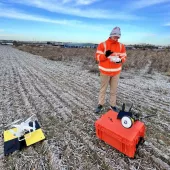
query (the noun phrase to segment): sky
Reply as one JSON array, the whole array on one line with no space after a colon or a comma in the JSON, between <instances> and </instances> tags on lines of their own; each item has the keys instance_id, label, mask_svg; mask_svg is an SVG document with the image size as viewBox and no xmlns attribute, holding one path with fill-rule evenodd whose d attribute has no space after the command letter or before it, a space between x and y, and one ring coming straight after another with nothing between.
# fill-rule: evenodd
<instances>
[{"instance_id":1,"label":"sky","mask_svg":"<svg viewBox=\"0 0 170 170\"><path fill-rule=\"evenodd\" d=\"M110 33L115 26L121 27L121 37L119 41L127 45L130 44L139 44L144 43L158 45L170 45L170 0L97 0L0 0L0 40L38 41L58 41L62 42L99 43L104 41L109 38Z\"/></svg>"}]
</instances>

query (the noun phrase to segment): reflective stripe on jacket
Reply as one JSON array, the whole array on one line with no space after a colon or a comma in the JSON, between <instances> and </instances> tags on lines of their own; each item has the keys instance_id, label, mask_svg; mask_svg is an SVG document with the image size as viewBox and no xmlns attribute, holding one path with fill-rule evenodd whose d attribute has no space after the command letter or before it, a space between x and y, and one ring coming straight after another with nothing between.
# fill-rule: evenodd
<instances>
[{"instance_id":1,"label":"reflective stripe on jacket","mask_svg":"<svg viewBox=\"0 0 170 170\"><path fill-rule=\"evenodd\" d=\"M99 63L99 68L100 72L107 75L112 76L116 75L120 73L122 68L122 64L123 63L126 61L126 50L124 45L118 42L113 40L110 38L109 38L104 42L99 44L97 48L96 55L96 59ZM120 56L118 57L121 58L122 62L122 63L116 63L110 61L110 59L105 56L105 52L108 50L110 50L114 53L110 55L116 56Z\"/></svg>"}]
</instances>

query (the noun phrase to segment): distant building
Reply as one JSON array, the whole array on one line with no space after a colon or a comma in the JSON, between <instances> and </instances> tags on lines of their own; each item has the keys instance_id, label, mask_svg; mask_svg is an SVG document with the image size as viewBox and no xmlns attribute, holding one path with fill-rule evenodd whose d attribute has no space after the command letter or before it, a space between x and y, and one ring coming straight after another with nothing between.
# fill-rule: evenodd
<instances>
[{"instance_id":1,"label":"distant building","mask_svg":"<svg viewBox=\"0 0 170 170\"><path fill-rule=\"evenodd\" d=\"M136 49L134 46L130 45L125 45L125 47L127 50L130 49Z\"/></svg>"},{"instance_id":2,"label":"distant building","mask_svg":"<svg viewBox=\"0 0 170 170\"><path fill-rule=\"evenodd\" d=\"M11 45L12 47L13 43L7 43L1 42L0 44L3 45Z\"/></svg>"},{"instance_id":3,"label":"distant building","mask_svg":"<svg viewBox=\"0 0 170 170\"><path fill-rule=\"evenodd\" d=\"M162 46L158 46L158 49L165 49L167 47Z\"/></svg>"}]
</instances>

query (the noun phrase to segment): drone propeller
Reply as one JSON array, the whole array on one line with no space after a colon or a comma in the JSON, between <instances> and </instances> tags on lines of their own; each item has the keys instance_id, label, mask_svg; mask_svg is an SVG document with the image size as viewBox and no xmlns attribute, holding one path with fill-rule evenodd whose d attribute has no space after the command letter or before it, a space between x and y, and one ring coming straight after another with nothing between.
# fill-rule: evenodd
<instances>
[{"instance_id":1,"label":"drone propeller","mask_svg":"<svg viewBox=\"0 0 170 170\"><path fill-rule=\"evenodd\" d=\"M23 122L28 123L31 121L32 117L34 117L36 115L34 114Z\"/></svg>"},{"instance_id":2,"label":"drone propeller","mask_svg":"<svg viewBox=\"0 0 170 170\"><path fill-rule=\"evenodd\" d=\"M5 128L6 128L15 124L21 121L23 119L19 119L11 123L6 125Z\"/></svg>"}]
</instances>

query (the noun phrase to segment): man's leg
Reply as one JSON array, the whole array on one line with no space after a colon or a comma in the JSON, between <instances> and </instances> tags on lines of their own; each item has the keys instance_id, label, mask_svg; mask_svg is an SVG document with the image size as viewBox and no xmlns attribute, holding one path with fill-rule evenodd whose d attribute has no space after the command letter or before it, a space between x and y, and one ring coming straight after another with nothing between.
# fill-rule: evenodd
<instances>
[{"instance_id":1,"label":"man's leg","mask_svg":"<svg viewBox=\"0 0 170 170\"><path fill-rule=\"evenodd\" d=\"M100 85L99 99L98 97L99 103L97 104L102 105L104 105L105 101L105 96L108 85L110 80L110 76L104 75L105 74L100 74L101 86Z\"/></svg>"},{"instance_id":2,"label":"man's leg","mask_svg":"<svg viewBox=\"0 0 170 170\"><path fill-rule=\"evenodd\" d=\"M117 106L116 105L116 96L118 84L120 74L119 74L115 76L113 76L111 77L110 84L110 105L113 107Z\"/></svg>"}]
</instances>

